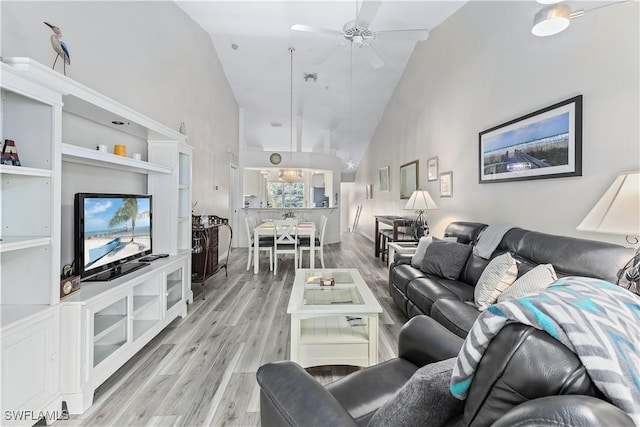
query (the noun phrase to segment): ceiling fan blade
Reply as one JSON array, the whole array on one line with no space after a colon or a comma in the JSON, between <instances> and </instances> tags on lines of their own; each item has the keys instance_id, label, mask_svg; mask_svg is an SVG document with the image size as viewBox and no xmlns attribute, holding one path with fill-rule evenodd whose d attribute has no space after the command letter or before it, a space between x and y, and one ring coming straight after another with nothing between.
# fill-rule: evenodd
<instances>
[{"instance_id":1,"label":"ceiling fan blade","mask_svg":"<svg viewBox=\"0 0 640 427\"><path fill-rule=\"evenodd\" d=\"M343 37L343 32L335 30L316 27L306 25L298 24L294 24L291 28L292 30L299 31L316 33L334 35Z\"/></svg>"},{"instance_id":2,"label":"ceiling fan blade","mask_svg":"<svg viewBox=\"0 0 640 427\"><path fill-rule=\"evenodd\" d=\"M356 20L356 26L366 28L370 26L377 13L379 9L383 2L376 0L363 0L358 14Z\"/></svg>"},{"instance_id":3,"label":"ceiling fan blade","mask_svg":"<svg viewBox=\"0 0 640 427\"><path fill-rule=\"evenodd\" d=\"M426 40L429 35L429 31L425 29L417 29L413 30L399 30L379 31L375 32L375 37L377 40L394 41L411 41Z\"/></svg>"},{"instance_id":4,"label":"ceiling fan blade","mask_svg":"<svg viewBox=\"0 0 640 427\"><path fill-rule=\"evenodd\" d=\"M378 69L384 66L385 64L383 60L373 47L370 45L366 44L361 46L360 45L360 49L370 64L374 69Z\"/></svg>"}]
</instances>

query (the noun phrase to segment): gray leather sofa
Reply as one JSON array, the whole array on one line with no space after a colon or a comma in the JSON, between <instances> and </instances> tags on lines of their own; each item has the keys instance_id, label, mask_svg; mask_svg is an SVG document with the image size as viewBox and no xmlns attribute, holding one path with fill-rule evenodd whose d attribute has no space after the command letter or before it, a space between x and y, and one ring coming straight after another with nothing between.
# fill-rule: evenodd
<instances>
[{"instance_id":1,"label":"gray leather sofa","mask_svg":"<svg viewBox=\"0 0 640 427\"><path fill-rule=\"evenodd\" d=\"M480 258L472 253L457 280L451 280L425 273L410 264L411 255L398 254L389 269L389 292L397 306L409 317L423 314L428 315L459 336L464 338L480 313L474 304L474 288L484 269L493 258L508 251L515 258L518 265L518 278L539 264L552 264L558 277L571 276L582 276L602 279L616 284L618 272L634 254L634 250L617 245L601 242L547 234L514 227L504 235L501 241L489 259ZM456 236L459 242L474 245L486 225L478 223L455 222L446 227L445 236Z\"/></svg>"},{"instance_id":2,"label":"gray leather sofa","mask_svg":"<svg viewBox=\"0 0 640 427\"><path fill-rule=\"evenodd\" d=\"M288 361L265 364L258 369L257 378L261 391L260 404L261 426L361 426L372 425L521 426L562 425L599 426L606 425L627 426L634 425L630 417L607 401L595 386L577 356L546 333L525 325L513 324L506 327L492 340L479 365L465 401L453 401L454 397L448 397L448 382L426 380L414 393L403 387L419 368L456 356L463 343L461 339L427 316L416 316L405 324L399 336L399 357L358 371L324 387L296 363ZM434 413L439 422L426 421L424 411ZM385 409L385 405L393 405L394 410ZM397 395L408 398L398 401Z\"/></svg>"}]
</instances>

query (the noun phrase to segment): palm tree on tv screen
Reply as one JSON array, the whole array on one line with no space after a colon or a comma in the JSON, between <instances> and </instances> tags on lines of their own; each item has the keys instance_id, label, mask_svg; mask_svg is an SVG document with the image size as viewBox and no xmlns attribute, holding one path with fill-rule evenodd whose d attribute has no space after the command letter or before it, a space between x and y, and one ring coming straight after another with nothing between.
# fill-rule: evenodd
<instances>
[{"instance_id":1,"label":"palm tree on tv screen","mask_svg":"<svg viewBox=\"0 0 640 427\"><path fill-rule=\"evenodd\" d=\"M135 234L135 228L136 220L139 216L141 218L148 215L149 211L138 213L138 203L136 198L123 198L123 203L115 212L109 223L109 227L113 227L131 221L132 233L130 242L133 242Z\"/></svg>"}]
</instances>

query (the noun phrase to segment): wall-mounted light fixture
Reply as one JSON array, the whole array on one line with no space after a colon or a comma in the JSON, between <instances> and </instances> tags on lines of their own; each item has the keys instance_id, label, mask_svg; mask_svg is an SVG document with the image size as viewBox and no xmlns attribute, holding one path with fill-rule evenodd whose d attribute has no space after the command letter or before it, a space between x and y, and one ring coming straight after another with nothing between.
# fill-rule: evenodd
<instances>
[{"instance_id":1,"label":"wall-mounted light fixture","mask_svg":"<svg viewBox=\"0 0 640 427\"><path fill-rule=\"evenodd\" d=\"M629 1L625 0L596 7L586 10L579 10L572 12L568 5L556 0L538 0L538 2L546 5L536 12L533 22L532 33L537 36L549 36L557 34L569 27L571 20L583 16L587 12L591 12L598 9L611 6Z\"/></svg>"}]
</instances>

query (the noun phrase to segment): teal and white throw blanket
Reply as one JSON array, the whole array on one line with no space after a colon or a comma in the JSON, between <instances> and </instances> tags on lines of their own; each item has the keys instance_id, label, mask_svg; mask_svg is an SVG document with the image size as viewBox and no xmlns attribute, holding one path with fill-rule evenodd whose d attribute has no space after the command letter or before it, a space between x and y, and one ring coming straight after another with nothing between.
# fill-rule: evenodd
<instances>
[{"instance_id":1,"label":"teal and white throw blanket","mask_svg":"<svg viewBox=\"0 0 640 427\"><path fill-rule=\"evenodd\" d=\"M455 363L450 388L452 394L461 400L466 398L476 368L490 342L504 326L513 323L525 324L546 332L559 341L577 355L595 384L610 402L629 415L637 425L640 421L640 298L626 289L601 280L579 277L567 277L559 280L540 293L493 305L481 314L469 333Z\"/></svg>"}]
</instances>

